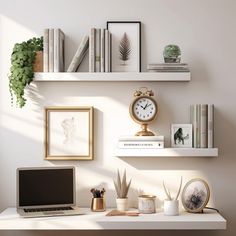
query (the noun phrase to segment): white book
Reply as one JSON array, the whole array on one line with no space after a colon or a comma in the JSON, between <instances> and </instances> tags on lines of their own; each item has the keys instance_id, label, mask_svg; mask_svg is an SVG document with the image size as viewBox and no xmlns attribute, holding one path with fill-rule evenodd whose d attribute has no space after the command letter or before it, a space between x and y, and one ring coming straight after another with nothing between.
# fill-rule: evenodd
<instances>
[{"instance_id":1,"label":"white book","mask_svg":"<svg viewBox=\"0 0 236 236\"><path fill-rule=\"evenodd\" d=\"M107 30L105 30L105 72L109 72L109 59L110 61L109 52L109 31Z\"/></svg>"},{"instance_id":2,"label":"white book","mask_svg":"<svg viewBox=\"0 0 236 236\"><path fill-rule=\"evenodd\" d=\"M109 31L108 49L109 50L108 54L109 58L108 60L108 64L109 72L112 72L112 35Z\"/></svg>"},{"instance_id":3,"label":"white book","mask_svg":"<svg viewBox=\"0 0 236 236\"><path fill-rule=\"evenodd\" d=\"M49 29L44 29L43 45L43 71L45 72L49 72Z\"/></svg>"},{"instance_id":4,"label":"white book","mask_svg":"<svg viewBox=\"0 0 236 236\"><path fill-rule=\"evenodd\" d=\"M101 29L101 47L100 45L101 49L101 72L105 72L105 29Z\"/></svg>"},{"instance_id":5,"label":"white book","mask_svg":"<svg viewBox=\"0 0 236 236\"><path fill-rule=\"evenodd\" d=\"M214 105L212 104L208 104L208 148L213 148L214 146Z\"/></svg>"},{"instance_id":6,"label":"white book","mask_svg":"<svg viewBox=\"0 0 236 236\"><path fill-rule=\"evenodd\" d=\"M77 66L76 71L78 70L80 65L82 62L84 58L88 52L89 51L87 47L87 50L82 53L84 54L82 54L78 63L78 68Z\"/></svg>"},{"instance_id":7,"label":"white book","mask_svg":"<svg viewBox=\"0 0 236 236\"><path fill-rule=\"evenodd\" d=\"M61 29L59 32L59 70L60 72L64 72L65 70L65 52L64 54L65 48L65 35Z\"/></svg>"},{"instance_id":8,"label":"white book","mask_svg":"<svg viewBox=\"0 0 236 236\"><path fill-rule=\"evenodd\" d=\"M193 147L196 148L197 148L197 134L198 130L197 117L197 105L192 105L191 108L191 121L193 129Z\"/></svg>"},{"instance_id":9,"label":"white book","mask_svg":"<svg viewBox=\"0 0 236 236\"><path fill-rule=\"evenodd\" d=\"M53 29L49 29L49 72L54 72L54 31Z\"/></svg>"},{"instance_id":10,"label":"white book","mask_svg":"<svg viewBox=\"0 0 236 236\"><path fill-rule=\"evenodd\" d=\"M80 59L84 58L85 54L85 53L87 50L89 46L89 37L86 35L84 35L80 44L70 64L67 70L67 72L75 72L78 68L80 64L83 61Z\"/></svg>"},{"instance_id":11,"label":"white book","mask_svg":"<svg viewBox=\"0 0 236 236\"><path fill-rule=\"evenodd\" d=\"M162 141L132 141L128 142L124 141L119 141L118 144L118 148L131 149L131 148L136 149L142 148L147 149L151 149L155 148L157 149L164 148L164 142Z\"/></svg>"},{"instance_id":12,"label":"white book","mask_svg":"<svg viewBox=\"0 0 236 236\"><path fill-rule=\"evenodd\" d=\"M96 39L95 54L95 72L101 72L101 29L96 29Z\"/></svg>"},{"instance_id":13,"label":"white book","mask_svg":"<svg viewBox=\"0 0 236 236\"><path fill-rule=\"evenodd\" d=\"M202 148L207 148L207 113L208 109L207 104L201 104L201 117L200 134L200 138L201 136L200 141L201 139L200 146Z\"/></svg>"},{"instance_id":14,"label":"white book","mask_svg":"<svg viewBox=\"0 0 236 236\"><path fill-rule=\"evenodd\" d=\"M54 30L54 50L53 48L54 54L53 54L54 56L53 63L54 67L53 65L53 70L54 72L58 72L60 71L59 56L59 29L57 28L55 29Z\"/></svg>"},{"instance_id":15,"label":"white book","mask_svg":"<svg viewBox=\"0 0 236 236\"><path fill-rule=\"evenodd\" d=\"M200 148L200 142L201 144L200 138L201 138L200 134L201 124L201 106L202 105L198 104L196 106L196 147L199 148Z\"/></svg>"},{"instance_id":16,"label":"white book","mask_svg":"<svg viewBox=\"0 0 236 236\"><path fill-rule=\"evenodd\" d=\"M92 28L90 33L89 44L89 72L95 72L95 44L96 36L96 32L95 28Z\"/></svg>"},{"instance_id":17,"label":"white book","mask_svg":"<svg viewBox=\"0 0 236 236\"><path fill-rule=\"evenodd\" d=\"M164 136L121 136L120 138L119 136L119 141L136 141L134 142L139 141L163 141L164 143Z\"/></svg>"}]
</instances>

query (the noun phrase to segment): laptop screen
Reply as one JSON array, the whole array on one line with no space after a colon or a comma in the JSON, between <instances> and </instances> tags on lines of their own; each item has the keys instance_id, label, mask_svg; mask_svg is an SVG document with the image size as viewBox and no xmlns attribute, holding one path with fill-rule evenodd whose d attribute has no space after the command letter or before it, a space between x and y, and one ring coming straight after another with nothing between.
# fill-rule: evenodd
<instances>
[{"instance_id":1,"label":"laptop screen","mask_svg":"<svg viewBox=\"0 0 236 236\"><path fill-rule=\"evenodd\" d=\"M22 168L18 169L18 207L37 206L64 205L74 205L74 167L69 168Z\"/></svg>"}]
</instances>

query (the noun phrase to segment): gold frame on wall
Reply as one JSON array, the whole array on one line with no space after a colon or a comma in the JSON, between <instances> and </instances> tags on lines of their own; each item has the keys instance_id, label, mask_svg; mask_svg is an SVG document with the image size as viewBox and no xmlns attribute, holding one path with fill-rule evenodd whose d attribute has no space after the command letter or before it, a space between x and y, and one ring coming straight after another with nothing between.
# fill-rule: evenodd
<instances>
[{"instance_id":1,"label":"gold frame on wall","mask_svg":"<svg viewBox=\"0 0 236 236\"><path fill-rule=\"evenodd\" d=\"M45 160L93 160L94 139L93 115L93 107L45 107ZM49 131L50 127L49 121L50 112L88 112L89 114L89 127L88 132L89 136L88 140L89 140L88 146L89 150L88 151L89 155L50 155L50 149L49 151L50 143L50 135Z\"/></svg>"}]
</instances>

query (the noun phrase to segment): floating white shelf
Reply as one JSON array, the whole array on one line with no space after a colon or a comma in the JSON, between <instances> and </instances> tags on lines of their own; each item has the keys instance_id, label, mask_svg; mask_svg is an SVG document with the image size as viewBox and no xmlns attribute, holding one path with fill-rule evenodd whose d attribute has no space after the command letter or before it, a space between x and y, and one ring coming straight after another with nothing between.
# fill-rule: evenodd
<instances>
[{"instance_id":1,"label":"floating white shelf","mask_svg":"<svg viewBox=\"0 0 236 236\"><path fill-rule=\"evenodd\" d=\"M153 149L118 149L118 147L115 151L115 156L120 157L182 157L186 156L193 157L210 157L218 156L218 148L173 148Z\"/></svg>"},{"instance_id":2,"label":"floating white shelf","mask_svg":"<svg viewBox=\"0 0 236 236\"><path fill-rule=\"evenodd\" d=\"M15 208L8 208L0 214L0 230L218 230L226 229L226 221L220 214L213 211L207 211L203 214L193 214L185 212L181 212L179 216L165 216L162 211L155 214L142 214L138 217L118 216L108 217L104 215L108 212L91 212L89 208L82 208L81 211L85 213L84 215L72 216L49 217L35 218L23 218L18 215Z\"/></svg>"},{"instance_id":3,"label":"floating white shelf","mask_svg":"<svg viewBox=\"0 0 236 236\"><path fill-rule=\"evenodd\" d=\"M131 72L129 73L93 73L81 72L73 73L62 72L58 73L35 73L35 76L34 81L37 82L42 82L51 81L60 82L58 81L65 82L73 81L82 82L92 82L96 81L105 82L119 82L124 81L130 82L135 81L133 82L142 81L144 82L149 81L172 81L170 82L190 81L190 72L165 72L159 73L161 72L153 73L146 72L136 73Z\"/></svg>"}]
</instances>

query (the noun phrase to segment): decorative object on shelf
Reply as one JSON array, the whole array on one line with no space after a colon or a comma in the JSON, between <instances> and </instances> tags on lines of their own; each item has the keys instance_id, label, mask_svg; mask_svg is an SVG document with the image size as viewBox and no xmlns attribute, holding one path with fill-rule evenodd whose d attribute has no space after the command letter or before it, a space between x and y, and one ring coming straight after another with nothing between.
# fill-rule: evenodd
<instances>
[{"instance_id":1,"label":"decorative object on shelf","mask_svg":"<svg viewBox=\"0 0 236 236\"><path fill-rule=\"evenodd\" d=\"M181 179L180 184L176 197L174 198L172 197L170 192L168 188L167 189L163 180L163 187L166 194L167 198L168 199L164 200L164 214L170 216L179 215L179 202L178 198L182 187L182 176Z\"/></svg>"},{"instance_id":2,"label":"decorative object on shelf","mask_svg":"<svg viewBox=\"0 0 236 236\"><path fill-rule=\"evenodd\" d=\"M190 71L187 63L154 63L152 64L148 64L147 68L148 72L165 72L180 73L187 72L189 73Z\"/></svg>"},{"instance_id":3,"label":"decorative object on shelf","mask_svg":"<svg viewBox=\"0 0 236 236\"><path fill-rule=\"evenodd\" d=\"M130 114L132 118L136 123L141 124L141 128L142 130L137 133L136 132L136 136L154 136L155 134L147 129L148 124L149 124L155 120L157 114L158 108L157 102L152 98L154 94L152 90L149 90L145 87L141 87L139 90L135 91L134 96L135 98L131 103L129 108Z\"/></svg>"},{"instance_id":4,"label":"decorative object on shelf","mask_svg":"<svg viewBox=\"0 0 236 236\"><path fill-rule=\"evenodd\" d=\"M44 72L64 72L65 70L65 58L64 54L65 35L61 29L57 28L53 29L44 29L44 39L43 37L44 43Z\"/></svg>"},{"instance_id":5,"label":"decorative object on shelf","mask_svg":"<svg viewBox=\"0 0 236 236\"><path fill-rule=\"evenodd\" d=\"M139 212L134 212L128 211L130 212L124 211L112 210L105 215L107 216L133 216L131 217L135 216L139 216Z\"/></svg>"},{"instance_id":6,"label":"decorative object on shelf","mask_svg":"<svg viewBox=\"0 0 236 236\"><path fill-rule=\"evenodd\" d=\"M163 52L164 60L167 63L180 63L181 57L180 58L181 54L181 51L178 45L170 44L171 45L166 45Z\"/></svg>"},{"instance_id":7,"label":"decorative object on shelf","mask_svg":"<svg viewBox=\"0 0 236 236\"><path fill-rule=\"evenodd\" d=\"M141 72L141 22L137 21L107 21L107 28L112 35L112 41L111 45L112 51L112 56L111 63L112 61L111 70L113 72Z\"/></svg>"},{"instance_id":8,"label":"decorative object on shelf","mask_svg":"<svg viewBox=\"0 0 236 236\"><path fill-rule=\"evenodd\" d=\"M147 214L151 214L156 212L156 206L155 204L156 196L152 195L142 195L138 197L138 205L139 213Z\"/></svg>"},{"instance_id":9,"label":"decorative object on shelf","mask_svg":"<svg viewBox=\"0 0 236 236\"><path fill-rule=\"evenodd\" d=\"M45 110L45 160L93 160L93 107L46 107Z\"/></svg>"},{"instance_id":10,"label":"decorative object on shelf","mask_svg":"<svg viewBox=\"0 0 236 236\"><path fill-rule=\"evenodd\" d=\"M34 69L40 69L39 63L43 60L40 59L41 53L36 53L43 50L43 37L39 38L32 38L25 42L15 44L11 57L11 64L9 80L9 87L11 95L11 100L13 104L13 93L16 97L16 103L21 109L25 105L26 101L25 95L25 88L33 81L34 73ZM38 65L34 65L35 62Z\"/></svg>"},{"instance_id":11,"label":"decorative object on shelf","mask_svg":"<svg viewBox=\"0 0 236 236\"><path fill-rule=\"evenodd\" d=\"M121 179L120 174L118 169L117 174L117 181L113 180L117 195L116 203L117 205L117 210L120 211L127 211L128 209L128 197L127 197L130 185L131 185L131 178L128 184L126 180L126 169L124 172L122 180Z\"/></svg>"},{"instance_id":12,"label":"decorative object on shelf","mask_svg":"<svg viewBox=\"0 0 236 236\"><path fill-rule=\"evenodd\" d=\"M203 212L203 210L206 206L209 200L210 196L210 190L208 185L207 182L199 178L195 178L197 179L193 179L186 183L186 184L183 189L182 194L182 203L185 210L189 212L196 213Z\"/></svg>"},{"instance_id":13,"label":"decorative object on shelf","mask_svg":"<svg viewBox=\"0 0 236 236\"><path fill-rule=\"evenodd\" d=\"M103 188L102 190L98 190L98 189L93 188L90 190L93 196L91 203L91 210L95 212L99 212L107 210L106 209L104 196L105 192L105 189Z\"/></svg>"},{"instance_id":14,"label":"decorative object on shelf","mask_svg":"<svg viewBox=\"0 0 236 236\"><path fill-rule=\"evenodd\" d=\"M191 148L192 146L192 124L172 124L171 127L171 147L178 148Z\"/></svg>"},{"instance_id":15,"label":"decorative object on shelf","mask_svg":"<svg viewBox=\"0 0 236 236\"><path fill-rule=\"evenodd\" d=\"M214 105L212 104L198 104L194 105L190 105L190 122L192 123L193 129L193 147L196 148L213 148L214 146Z\"/></svg>"}]
</instances>

